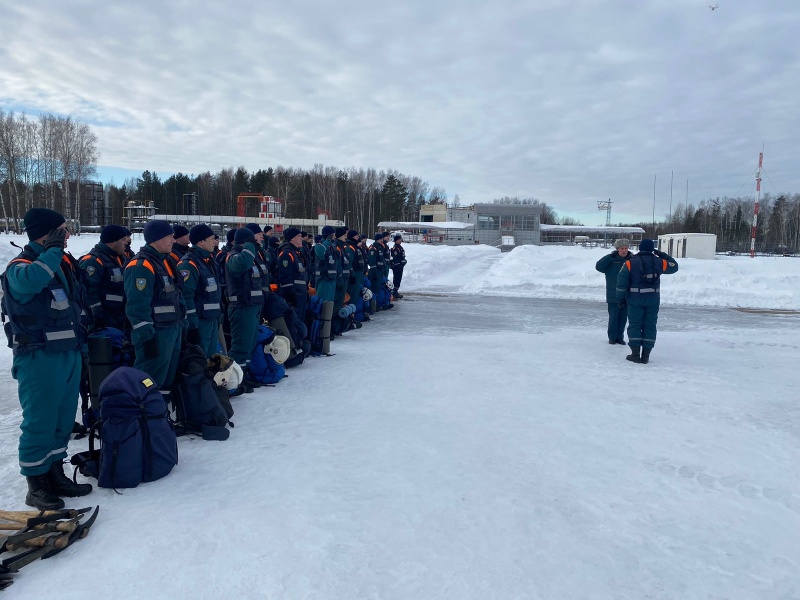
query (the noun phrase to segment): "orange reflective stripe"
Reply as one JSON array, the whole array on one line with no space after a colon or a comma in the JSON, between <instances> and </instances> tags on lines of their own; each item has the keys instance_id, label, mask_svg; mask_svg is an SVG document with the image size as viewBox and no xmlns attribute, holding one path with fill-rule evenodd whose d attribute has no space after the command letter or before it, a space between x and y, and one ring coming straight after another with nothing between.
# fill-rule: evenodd
<instances>
[{"instance_id":1,"label":"orange reflective stripe","mask_svg":"<svg viewBox=\"0 0 800 600\"><path fill-rule=\"evenodd\" d=\"M79 259L82 261L88 259L91 257L91 254L86 254Z\"/></svg>"},{"instance_id":2,"label":"orange reflective stripe","mask_svg":"<svg viewBox=\"0 0 800 600\"><path fill-rule=\"evenodd\" d=\"M16 258L9 262L9 266L15 263L23 263L30 264L33 262L32 261L22 258Z\"/></svg>"},{"instance_id":3,"label":"orange reflective stripe","mask_svg":"<svg viewBox=\"0 0 800 600\"><path fill-rule=\"evenodd\" d=\"M625 263L626 267L630 270L631 269L630 260L626 260Z\"/></svg>"},{"instance_id":4,"label":"orange reflective stripe","mask_svg":"<svg viewBox=\"0 0 800 600\"><path fill-rule=\"evenodd\" d=\"M95 257L95 259L98 263L99 264L102 266L102 262L100 258Z\"/></svg>"},{"instance_id":5,"label":"orange reflective stripe","mask_svg":"<svg viewBox=\"0 0 800 600\"><path fill-rule=\"evenodd\" d=\"M199 269L195 263L191 260L189 260L188 263L192 265L198 272L199 274Z\"/></svg>"},{"instance_id":6,"label":"orange reflective stripe","mask_svg":"<svg viewBox=\"0 0 800 600\"><path fill-rule=\"evenodd\" d=\"M663 265L663 271L666 271L668 267L667 261L664 259L662 259Z\"/></svg>"},{"instance_id":7,"label":"orange reflective stripe","mask_svg":"<svg viewBox=\"0 0 800 600\"><path fill-rule=\"evenodd\" d=\"M165 258L163 262L170 276L174 278L175 276L173 270L172 270L168 260L166 259ZM148 268L151 268L148 262L147 264Z\"/></svg>"},{"instance_id":8,"label":"orange reflective stripe","mask_svg":"<svg viewBox=\"0 0 800 600\"><path fill-rule=\"evenodd\" d=\"M138 259L133 259L124 267L127 269L136 266L138 262Z\"/></svg>"}]
</instances>

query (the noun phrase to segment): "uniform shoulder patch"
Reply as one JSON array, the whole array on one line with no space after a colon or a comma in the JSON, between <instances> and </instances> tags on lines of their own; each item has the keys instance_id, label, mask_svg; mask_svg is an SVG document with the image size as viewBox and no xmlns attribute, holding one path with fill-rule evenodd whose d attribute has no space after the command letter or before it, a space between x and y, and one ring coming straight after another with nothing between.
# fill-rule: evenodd
<instances>
[{"instance_id":1,"label":"uniform shoulder patch","mask_svg":"<svg viewBox=\"0 0 800 600\"><path fill-rule=\"evenodd\" d=\"M181 270L180 272L182 276L184 281L188 281L190 275L190 271L188 270Z\"/></svg>"},{"instance_id":2,"label":"uniform shoulder patch","mask_svg":"<svg viewBox=\"0 0 800 600\"><path fill-rule=\"evenodd\" d=\"M147 282L145 278L136 278L135 284L138 291L142 291L145 289L146 285Z\"/></svg>"},{"instance_id":3,"label":"uniform shoulder patch","mask_svg":"<svg viewBox=\"0 0 800 600\"><path fill-rule=\"evenodd\" d=\"M284 259L282 262L283 267L288 267L289 261Z\"/></svg>"},{"instance_id":4,"label":"uniform shoulder patch","mask_svg":"<svg viewBox=\"0 0 800 600\"><path fill-rule=\"evenodd\" d=\"M90 265L86 267L86 272L89 276L93 276L96 272L96 268L93 266Z\"/></svg>"},{"instance_id":5,"label":"uniform shoulder patch","mask_svg":"<svg viewBox=\"0 0 800 600\"><path fill-rule=\"evenodd\" d=\"M146 378L142 380L142 384L147 388L153 387L154 383L150 378Z\"/></svg>"}]
</instances>

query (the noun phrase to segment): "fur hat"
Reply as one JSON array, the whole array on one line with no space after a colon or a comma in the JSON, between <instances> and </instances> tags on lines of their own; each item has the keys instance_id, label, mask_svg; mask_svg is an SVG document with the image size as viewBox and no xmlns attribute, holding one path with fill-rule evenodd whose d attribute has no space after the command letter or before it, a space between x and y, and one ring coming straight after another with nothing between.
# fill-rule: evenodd
<instances>
[{"instance_id":1,"label":"fur hat","mask_svg":"<svg viewBox=\"0 0 800 600\"><path fill-rule=\"evenodd\" d=\"M161 220L149 220L146 224L143 231L145 242L149 244L162 239L168 236L174 235L174 231L172 227L168 222Z\"/></svg>"},{"instance_id":2,"label":"fur hat","mask_svg":"<svg viewBox=\"0 0 800 600\"><path fill-rule=\"evenodd\" d=\"M234 243L238 245L242 245L248 242L255 242L255 237L253 231L247 227L237 229L234 238Z\"/></svg>"},{"instance_id":3,"label":"fur hat","mask_svg":"<svg viewBox=\"0 0 800 600\"><path fill-rule=\"evenodd\" d=\"M652 253L654 249L654 244L653 240L649 239L643 239L639 245L639 252Z\"/></svg>"},{"instance_id":4,"label":"fur hat","mask_svg":"<svg viewBox=\"0 0 800 600\"><path fill-rule=\"evenodd\" d=\"M112 243L120 240L130 235L127 229L119 225L109 224L104 227L101 232L100 241L102 243Z\"/></svg>"},{"instance_id":5,"label":"fur hat","mask_svg":"<svg viewBox=\"0 0 800 600\"><path fill-rule=\"evenodd\" d=\"M630 246L630 242L629 240L625 238L620 238L622 239L618 239L614 242L614 246L617 250L618 249L622 247L628 247Z\"/></svg>"},{"instance_id":6,"label":"fur hat","mask_svg":"<svg viewBox=\"0 0 800 600\"><path fill-rule=\"evenodd\" d=\"M189 233L190 241L193 245L197 245L200 242L210 237L214 236L214 232L208 225L204 224L200 224L193 226Z\"/></svg>"},{"instance_id":7,"label":"fur hat","mask_svg":"<svg viewBox=\"0 0 800 600\"><path fill-rule=\"evenodd\" d=\"M65 218L59 213L53 210L45 208L31 208L25 214L23 219L25 230L28 236L29 240L36 240L46 235L51 231L59 227L65 222Z\"/></svg>"}]
</instances>

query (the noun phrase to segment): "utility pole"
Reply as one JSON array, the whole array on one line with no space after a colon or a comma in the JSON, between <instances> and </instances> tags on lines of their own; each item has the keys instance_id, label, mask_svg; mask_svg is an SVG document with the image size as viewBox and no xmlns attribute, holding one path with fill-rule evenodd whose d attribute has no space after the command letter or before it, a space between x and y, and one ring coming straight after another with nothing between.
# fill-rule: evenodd
<instances>
[{"instance_id":1,"label":"utility pole","mask_svg":"<svg viewBox=\"0 0 800 600\"><path fill-rule=\"evenodd\" d=\"M671 222L672 209L673 193L674 169L672 172L671 170L671 178L670 195L669 216L669 221Z\"/></svg>"},{"instance_id":2,"label":"utility pole","mask_svg":"<svg viewBox=\"0 0 800 600\"><path fill-rule=\"evenodd\" d=\"M760 198L761 174L763 163L763 145L762 147L762 151L759 155L758 168L756 182L756 190L757 194L754 209L753 223L752 225L751 234L750 257L755 258L755 245L757 229L758 218Z\"/></svg>"},{"instance_id":3,"label":"utility pole","mask_svg":"<svg viewBox=\"0 0 800 600\"><path fill-rule=\"evenodd\" d=\"M656 193L656 187L657 175L654 175L654 180L653 203L652 222L653 232L653 236L655 236L655 215Z\"/></svg>"}]
</instances>

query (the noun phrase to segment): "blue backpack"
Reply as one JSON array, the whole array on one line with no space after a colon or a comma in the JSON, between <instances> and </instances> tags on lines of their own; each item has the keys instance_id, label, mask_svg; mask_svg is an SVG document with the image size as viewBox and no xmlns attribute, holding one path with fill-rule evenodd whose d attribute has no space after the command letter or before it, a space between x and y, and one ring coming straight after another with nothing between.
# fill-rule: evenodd
<instances>
[{"instance_id":1,"label":"blue backpack","mask_svg":"<svg viewBox=\"0 0 800 600\"><path fill-rule=\"evenodd\" d=\"M255 348L249 365L250 375L258 382L262 384L276 384L286 376L285 367L275 361L271 354L264 352L264 346L270 344L276 335L274 330L264 325L260 325L258 329Z\"/></svg>"},{"instance_id":2,"label":"blue backpack","mask_svg":"<svg viewBox=\"0 0 800 600\"><path fill-rule=\"evenodd\" d=\"M100 419L92 428L90 435L90 451L74 455L70 461L86 476L97 477L99 487L114 488L132 488L143 482L155 481L169 474L178 461L177 437L169 419L169 413L165 402L156 385L145 372L130 367L120 367L106 378L100 388ZM98 438L101 443L99 449L94 445Z\"/></svg>"}]
</instances>

